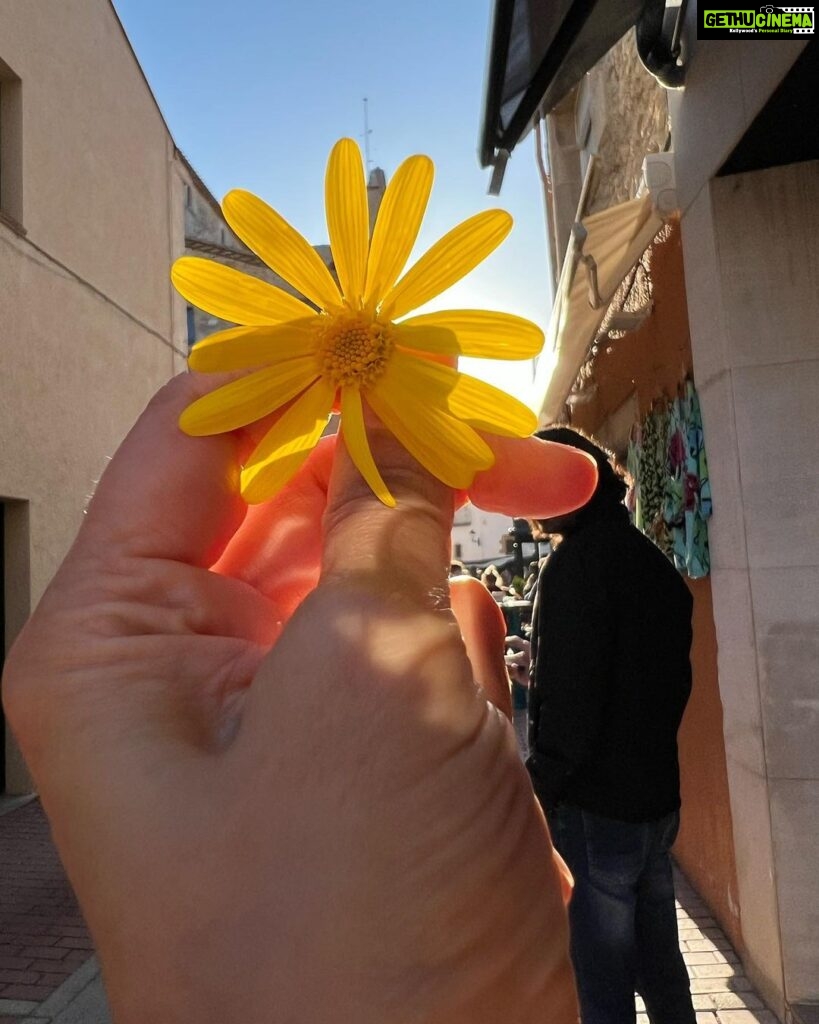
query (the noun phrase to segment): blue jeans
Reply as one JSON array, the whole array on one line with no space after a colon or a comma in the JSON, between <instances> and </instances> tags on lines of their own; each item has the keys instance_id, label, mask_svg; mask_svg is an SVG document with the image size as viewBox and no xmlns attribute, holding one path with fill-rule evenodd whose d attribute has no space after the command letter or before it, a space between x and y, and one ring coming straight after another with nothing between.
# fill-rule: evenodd
<instances>
[{"instance_id":1,"label":"blue jeans","mask_svg":"<svg viewBox=\"0 0 819 1024\"><path fill-rule=\"evenodd\" d=\"M554 844L575 877L575 889L569 908L572 959L577 981L582 1024L634 1024L636 1016L634 990L642 995L652 1024L696 1024L688 977L679 947L670 851L678 830L680 816L676 812L658 820L644 823L620 822L562 804L547 815Z\"/></svg>"}]
</instances>

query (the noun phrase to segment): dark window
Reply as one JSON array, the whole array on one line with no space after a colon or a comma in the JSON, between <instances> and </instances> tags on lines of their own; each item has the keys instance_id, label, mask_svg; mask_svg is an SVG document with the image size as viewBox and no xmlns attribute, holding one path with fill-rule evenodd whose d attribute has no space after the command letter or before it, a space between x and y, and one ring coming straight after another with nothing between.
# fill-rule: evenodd
<instances>
[{"instance_id":1,"label":"dark window","mask_svg":"<svg viewBox=\"0 0 819 1024\"><path fill-rule=\"evenodd\" d=\"M0 211L19 224L23 219L22 202L22 97L21 82L8 65L0 58Z\"/></svg>"},{"instance_id":2,"label":"dark window","mask_svg":"<svg viewBox=\"0 0 819 1024\"><path fill-rule=\"evenodd\" d=\"M195 313L194 308L189 304L186 309L187 319L187 323L188 345L191 346L196 342L196 332Z\"/></svg>"},{"instance_id":3,"label":"dark window","mask_svg":"<svg viewBox=\"0 0 819 1024\"><path fill-rule=\"evenodd\" d=\"M0 671L2 670L5 654L5 581L6 577L5 568L5 504L0 503ZM5 747L5 721L1 702L0 704L0 793L5 792L5 762L6 758Z\"/></svg>"}]
</instances>

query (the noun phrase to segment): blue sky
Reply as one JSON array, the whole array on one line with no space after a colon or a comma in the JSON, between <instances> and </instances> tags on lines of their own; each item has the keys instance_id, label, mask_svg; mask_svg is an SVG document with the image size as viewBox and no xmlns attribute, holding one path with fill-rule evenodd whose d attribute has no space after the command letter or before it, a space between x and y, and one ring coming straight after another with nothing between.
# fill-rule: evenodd
<instances>
[{"instance_id":1,"label":"blue sky","mask_svg":"<svg viewBox=\"0 0 819 1024\"><path fill-rule=\"evenodd\" d=\"M436 181L416 256L458 221L495 204L509 210L516 222L511 236L495 254L429 308L466 307L502 309L532 318L545 329L551 300L542 196L531 137L519 146L507 170L500 199L487 196L488 172L479 168L477 153L491 11L490 0L443 0L436 4L390 0L380 4L355 0L113 0L117 10L176 141L218 199L233 186L247 188L263 197L316 245L327 241L323 204L323 171L331 145L344 134L363 141L363 97L368 97L371 159L390 176L405 155L426 152L436 163ZM464 368L524 397L530 378L530 364L464 363Z\"/></svg>"}]
</instances>

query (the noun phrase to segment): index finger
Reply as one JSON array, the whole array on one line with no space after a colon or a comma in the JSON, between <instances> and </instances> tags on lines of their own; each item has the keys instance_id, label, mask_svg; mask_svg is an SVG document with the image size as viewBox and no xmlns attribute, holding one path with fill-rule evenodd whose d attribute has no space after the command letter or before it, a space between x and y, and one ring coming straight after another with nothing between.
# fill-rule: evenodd
<instances>
[{"instance_id":1,"label":"index finger","mask_svg":"<svg viewBox=\"0 0 819 1024\"><path fill-rule=\"evenodd\" d=\"M201 566L211 566L242 521L247 508L239 493L239 456L241 444L240 434L223 434L207 437L189 437L177 426L180 413L191 402L214 387L213 375L203 376L184 373L172 379L153 398L108 465L88 509L78 543L99 550L130 555L173 559Z\"/></svg>"}]
</instances>

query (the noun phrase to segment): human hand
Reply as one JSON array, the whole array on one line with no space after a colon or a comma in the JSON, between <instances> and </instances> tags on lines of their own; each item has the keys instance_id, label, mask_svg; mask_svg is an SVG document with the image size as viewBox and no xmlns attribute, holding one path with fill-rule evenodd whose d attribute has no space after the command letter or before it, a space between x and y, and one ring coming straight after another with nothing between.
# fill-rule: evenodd
<instances>
[{"instance_id":1,"label":"human hand","mask_svg":"<svg viewBox=\"0 0 819 1024\"><path fill-rule=\"evenodd\" d=\"M237 495L235 464L249 440L242 434L191 440L176 429L177 416L203 385L184 375L160 392L107 468L75 544L8 658L4 688L8 715L35 778L60 852L94 937L116 1023L241 1022L492 1024L548 1019L553 1024L574 1024L576 1013L563 906L565 885L508 726L473 683L473 672L458 629L444 604L452 497L382 431L373 447L399 508L387 510L374 499L339 445L331 472L331 445L320 446L290 486L269 505L247 510ZM317 576L324 513L322 577Z\"/></svg>"},{"instance_id":2,"label":"human hand","mask_svg":"<svg viewBox=\"0 0 819 1024\"><path fill-rule=\"evenodd\" d=\"M529 673L531 661L531 650L530 641L514 635L505 637L505 664L512 679L519 684L528 688L529 684Z\"/></svg>"}]
</instances>

